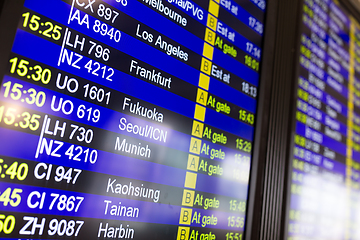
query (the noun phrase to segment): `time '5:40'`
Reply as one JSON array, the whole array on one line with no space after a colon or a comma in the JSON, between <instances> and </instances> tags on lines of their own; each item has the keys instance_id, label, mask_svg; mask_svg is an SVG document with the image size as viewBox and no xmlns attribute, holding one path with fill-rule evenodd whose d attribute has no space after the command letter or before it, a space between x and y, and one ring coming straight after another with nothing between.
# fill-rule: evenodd
<instances>
[{"instance_id":1,"label":"time '5:40'","mask_svg":"<svg viewBox=\"0 0 360 240\"><path fill-rule=\"evenodd\" d=\"M8 164L4 164L4 160L2 159L0 159L0 170L1 178L5 178L6 176L10 176L10 179L15 179L16 176L17 180L22 181L27 177L28 171L28 165L25 163L23 163L13 162L9 167ZM3 173L3 169L4 170L6 169L5 173Z\"/></svg>"}]
</instances>

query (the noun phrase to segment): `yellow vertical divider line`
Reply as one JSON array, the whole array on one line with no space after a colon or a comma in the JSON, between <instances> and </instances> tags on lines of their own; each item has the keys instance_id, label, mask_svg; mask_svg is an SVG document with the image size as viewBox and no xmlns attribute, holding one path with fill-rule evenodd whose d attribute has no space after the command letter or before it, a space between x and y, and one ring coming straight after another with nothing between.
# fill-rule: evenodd
<instances>
[{"instance_id":1,"label":"yellow vertical divider line","mask_svg":"<svg viewBox=\"0 0 360 240\"><path fill-rule=\"evenodd\" d=\"M352 203L351 199L352 191L352 178L351 180L352 172L352 157L353 135L353 121L354 103L353 105L354 97L354 78L355 70L354 72L355 60L355 20L352 18L350 18L350 42L349 51L350 55L349 66L348 104L347 132L346 151L346 187L347 197L346 216L346 220L345 239L350 239L351 237L350 231L352 233L351 224L351 213Z\"/></svg>"},{"instance_id":2,"label":"yellow vertical divider line","mask_svg":"<svg viewBox=\"0 0 360 240\"><path fill-rule=\"evenodd\" d=\"M210 78L211 62L213 58L214 48L213 46L215 37L215 33L211 31L206 27L206 32L204 38L203 56L201 63L198 87L194 114L194 118L191 135L198 138L191 137L187 166L187 170L191 170L186 172L184 187L188 189L183 190L182 206L193 207L195 191L189 189L196 189L197 175L199 161L199 157L204 124L202 123L205 119L206 108ZM219 8L218 1L216 2L210 0L209 6L209 10L214 16L208 14L207 26L216 32L217 19ZM192 214L192 208L181 208L179 224L186 225L190 225ZM189 240L190 227L178 226L177 240Z\"/></svg>"},{"instance_id":3,"label":"yellow vertical divider line","mask_svg":"<svg viewBox=\"0 0 360 240\"><path fill-rule=\"evenodd\" d=\"M204 125L205 117L206 108L210 78L210 74L214 51L215 32L217 25L217 19L219 12L219 0L210 0L208 11L212 14L208 14L207 25L206 32L204 38L203 56L201 63L199 81L195 107L194 118L192 130L192 135L201 139ZM199 157L201 144L201 140L193 137L191 137L189 152L190 152L188 159L187 170L193 171L195 172L186 172L184 187L194 189L196 188L197 174L199 161ZM184 189L182 202L182 206L193 207L193 204L195 191L187 189ZM185 225L190 225L192 210L191 208L182 208L181 211L179 223ZM177 240L188 240L189 236L190 228L179 226L177 236Z\"/></svg>"}]
</instances>

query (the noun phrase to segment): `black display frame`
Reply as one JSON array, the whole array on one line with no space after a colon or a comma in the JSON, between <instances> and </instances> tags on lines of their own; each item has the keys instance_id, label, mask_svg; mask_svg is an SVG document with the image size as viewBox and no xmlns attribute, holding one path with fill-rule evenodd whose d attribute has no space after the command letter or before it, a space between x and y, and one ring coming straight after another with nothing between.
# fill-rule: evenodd
<instances>
[{"instance_id":1,"label":"black display frame","mask_svg":"<svg viewBox=\"0 0 360 240\"><path fill-rule=\"evenodd\" d=\"M265 89L261 95L265 101L259 101L259 113L263 115L263 121L258 133L259 149L257 157L260 159L257 180L256 195L254 203L252 234L250 239L255 240L260 239L264 240L284 238L284 223L286 194L285 196L288 164L288 160L289 132L291 128L289 123L289 119L291 108L290 102L293 86L293 82L288 79L293 79L296 64L294 59L296 54L295 45L298 21L299 1L278 0L274 1L268 1L268 12L267 23L271 33L267 32L264 49L264 56L262 82Z\"/></svg>"},{"instance_id":2,"label":"black display frame","mask_svg":"<svg viewBox=\"0 0 360 240\"><path fill-rule=\"evenodd\" d=\"M293 154L293 148L290 147L294 145L294 141L296 122L296 113L297 109L295 103L296 105L297 97L298 81L297 76L299 76L300 69L299 65L300 63L299 59L300 55L301 35L301 27L298 27L295 44L295 50L296 52L294 61L295 69L294 74L292 79L293 81L293 85L291 89L292 95L290 102L292 108L290 112L292 114L289 116L291 120L291 124L288 137L289 141L288 150L289 148L288 155L286 181L286 185L284 193L285 198L284 219L283 240L287 239L289 220L290 201L291 195L292 170L293 170L292 160ZM302 10L301 6L303 5L305 0L298 0L297 3L299 7L299 11L297 17L298 24L301 25L302 21Z\"/></svg>"},{"instance_id":3,"label":"black display frame","mask_svg":"<svg viewBox=\"0 0 360 240\"><path fill-rule=\"evenodd\" d=\"M273 61L272 57L274 54L275 39L276 17L277 9L278 5L277 1L268 1L266 9L264 37L263 41L262 52L260 80L259 79L260 86L258 100L256 119L255 129L253 154L249 184L249 191L247 203L246 223L245 232L245 239L249 239L254 240L259 238L259 229L261 225L261 210L263 201L262 196L264 184L264 179L265 163L261 160L266 158L266 154L268 133L270 108L270 101L271 95L269 90L272 85L272 79L268 76L272 76L273 72Z\"/></svg>"}]
</instances>

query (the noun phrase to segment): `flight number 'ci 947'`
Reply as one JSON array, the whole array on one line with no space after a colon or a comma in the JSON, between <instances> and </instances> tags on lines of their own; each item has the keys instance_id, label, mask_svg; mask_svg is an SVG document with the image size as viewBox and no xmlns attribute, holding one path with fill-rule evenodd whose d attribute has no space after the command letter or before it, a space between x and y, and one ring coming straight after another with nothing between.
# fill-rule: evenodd
<instances>
[{"instance_id":1,"label":"flight number 'ci 947'","mask_svg":"<svg viewBox=\"0 0 360 240\"><path fill-rule=\"evenodd\" d=\"M44 179L48 181L49 180L53 177L56 182L59 182L66 181L67 183L76 184L77 181L82 171L81 169L66 168L62 166L59 166L55 168L52 164L48 164L41 162L42 163L38 163L34 169L34 175L36 179L42 180ZM55 169L55 176L53 176L53 169Z\"/></svg>"}]
</instances>

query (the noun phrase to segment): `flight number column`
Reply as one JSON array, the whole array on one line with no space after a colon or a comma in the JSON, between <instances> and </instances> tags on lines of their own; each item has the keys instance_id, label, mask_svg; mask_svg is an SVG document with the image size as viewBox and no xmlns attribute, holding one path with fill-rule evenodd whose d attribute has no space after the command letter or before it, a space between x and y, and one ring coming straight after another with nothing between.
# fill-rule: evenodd
<instances>
[{"instance_id":1,"label":"flight number column","mask_svg":"<svg viewBox=\"0 0 360 240\"><path fill-rule=\"evenodd\" d=\"M7 125L3 132L10 142L18 136L19 141L26 136L28 143L21 146L22 157L27 153L35 150L34 154L26 156L40 163L13 159L7 156L0 160L0 177L5 180L24 181L34 171L34 179L46 181L46 187L54 182L74 187L79 179L83 169L71 168L65 165L77 165L73 162L69 163L66 159L83 163L89 162L95 165L98 155L98 151L87 147L95 137L93 128L86 127L84 123L96 124L100 119L100 110L91 107L89 94L96 95L89 82L84 86L85 92L83 101L78 101L68 95L73 94L79 89L79 83L77 79L65 76L57 69L23 56L13 50L12 57L9 61L10 74L15 77L5 76L2 84L1 95L3 107L0 104L0 123ZM37 189L32 186L21 185L3 184L0 195L0 203L5 212L12 208L23 213L14 215L0 214L0 232L9 235L16 232L24 237L33 237L37 235L44 237L60 236L75 237L81 234L85 220L74 217L79 209L83 209L87 202L91 202L81 193L75 193L61 192L56 189L48 188ZM62 48L59 58L58 67L63 61L65 56L73 59L73 53L65 49L66 45L83 50L88 38L77 35L74 44L70 45L71 32L67 25L56 24L55 20L49 19L37 12L26 8L22 16L21 26L18 30L18 35L25 33L35 39L45 39L42 51L47 51L50 63L58 51L48 48L54 42L53 46L63 40ZM91 45L95 49L101 48L101 56L94 56L106 61L110 53L103 50L100 45ZM55 92L55 88L69 91L67 95ZM66 211L69 216L60 218L56 215L62 215L60 211ZM63 166L56 166L55 158L63 160L58 162ZM80 54L74 53L78 59L84 58ZM36 215L30 213L35 210L39 210ZM57 79L55 85L55 72L58 72ZM64 120L63 115L72 115ZM37 48L36 43L32 42L34 49ZM7 168L6 172L2 171L2 167ZM86 117L86 110L89 114L89 118ZM46 25L52 28L45 29ZM95 43L89 40L89 44ZM61 87L60 81L64 81ZM38 140L34 141L37 135ZM67 151L63 152L66 146ZM110 101L110 91L108 95Z\"/></svg>"}]
</instances>

